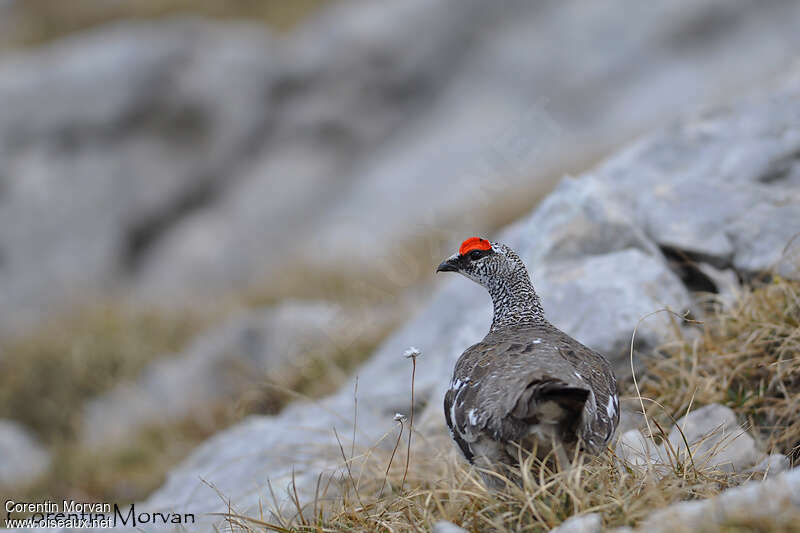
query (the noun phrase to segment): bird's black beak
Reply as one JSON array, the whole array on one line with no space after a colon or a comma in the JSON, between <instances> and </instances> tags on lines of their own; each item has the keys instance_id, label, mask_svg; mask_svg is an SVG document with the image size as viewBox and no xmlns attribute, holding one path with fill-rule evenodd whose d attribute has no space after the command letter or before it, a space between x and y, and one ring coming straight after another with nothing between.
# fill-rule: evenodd
<instances>
[{"instance_id":1,"label":"bird's black beak","mask_svg":"<svg viewBox=\"0 0 800 533\"><path fill-rule=\"evenodd\" d=\"M444 261L437 267L436 272L459 272L460 268L459 256L453 256Z\"/></svg>"}]
</instances>

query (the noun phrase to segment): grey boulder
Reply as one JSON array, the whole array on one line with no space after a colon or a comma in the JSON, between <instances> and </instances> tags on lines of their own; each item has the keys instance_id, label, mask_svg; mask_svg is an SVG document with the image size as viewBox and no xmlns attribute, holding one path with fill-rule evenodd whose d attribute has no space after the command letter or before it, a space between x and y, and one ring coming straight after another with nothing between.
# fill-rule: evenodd
<instances>
[{"instance_id":1,"label":"grey boulder","mask_svg":"<svg viewBox=\"0 0 800 533\"><path fill-rule=\"evenodd\" d=\"M636 531L650 532L699 531L726 524L756 524L763 519L766 523L788 512L796 513L800 507L800 469L794 469L760 482L753 481L739 487L728 489L716 497L706 500L677 503L655 512L643 521Z\"/></svg>"},{"instance_id":2,"label":"grey boulder","mask_svg":"<svg viewBox=\"0 0 800 533\"><path fill-rule=\"evenodd\" d=\"M615 198L650 238L663 248L677 251L700 263L708 263L719 269L734 268L745 277L776 267L779 274L798 277L798 256L800 245L795 237L800 226L800 186L797 157L800 147L800 108L797 97L800 87L790 71L779 91L743 102L732 112L728 109L711 113L647 136L601 165L594 173L598 179L615 187Z\"/></svg>"},{"instance_id":3,"label":"grey boulder","mask_svg":"<svg viewBox=\"0 0 800 533\"><path fill-rule=\"evenodd\" d=\"M731 472L762 472L774 469L781 472L786 458L782 456L767 456L757 448L754 438L738 425L735 414L730 408L717 404L711 404L692 411L677 421L671 430L665 443L657 444L637 429L628 430L619 437L616 446L616 454L620 461L620 469L633 468L640 470L650 470L661 476L677 464L691 465L699 471L712 470Z\"/></svg>"},{"instance_id":4,"label":"grey boulder","mask_svg":"<svg viewBox=\"0 0 800 533\"><path fill-rule=\"evenodd\" d=\"M0 63L0 299L0 330L35 326L41 318L126 288L147 304L185 305L293 272L298 263L356 276L377 257L400 260L391 243L424 239L436 242L481 231L519 214L564 171L574 171L645 129L720 100L720 95L757 84L792 60L800 42L794 23L800 12L794 3L661 2L645 10L634 0L615 0L613 9L570 2L547 4L513 1L498 9L480 1L345 2L328 7L290 36L278 38L253 25L174 20L121 23L78 34L35 50L8 55ZM758 177L766 187L797 182L795 107L789 101L766 118L757 110L736 124L705 122L649 153L633 172L646 186L628 185L634 194L647 193L649 175L671 183L678 175L698 183L713 175ZM750 253L714 227L694 243L688 230L657 214L642 230L670 230L664 241L725 259L732 254L741 268L758 268ZM748 131L760 135L761 144L743 141Z\"/></svg>"},{"instance_id":5,"label":"grey boulder","mask_svg":"<svg viewBox=\"0 0 800 533\"><path fill-rule=\"evenodd\" d=\"M199 336L182 353L162 358L150 364L138 379L120 384L109 392L90 401L85 408L82 438L87 445L97 448L116 443L134 434L144 426L163 424L191 417L200 417L222 403L236 401L240 394L261 384L268 379L280 382L282 375L295 375L314 358L328 359L360 342L366 342L383 332L393 320L393 314L373 310L369 313L354 314L338 306L321 302L287 301L277 306L243 313L224 324Z\"/></svg>"},{"instance_id":6,"label":"grey boulder","mask_svg":"<svg viewBox=\"0 0 800 533\"><path fill-rule=\"evenodd\" d=\"M602 516L598 513L589 513L584 515L572 516L557 527L551 530L551 533L600 533L602 530Z\"/></svg>"},{"instance_id":7,"label":"grey boulder","mask_svg":"<svg viewBox=\"0 0 800 533\"><path fill-rule=\"evenodd\" d=\"M452 523L448 521L439 521L433 524L432 533L467 533L467 530Z\"/></svg>"},{"instance_id":8,"label":"grey boulder","mask_svg":"<svg viewBox=\"0 0 800 533\"><path fill-rule=\"evenodd\" d=\"M48 452L35 438L29 431L16 422L8 420L0 420L0 487L19 489L34 481L46 471L50 464L50 457Z\"/></svg>"},{"instance_id":9,"label":"grey boulder","mask_svg":"<svg viewBox=\"0 0 800 533\"><path fill-rule=\"evenodd\" d=\"M631 429L619 435L615 448L616 457L620 460L620 470L623 471L628 468L632 468L641 471L651 470L662 476L670 464L668 455L663 445L656 444L652 439L648 438L638 429Z\"/></svg>"},{"instance_id":10,"label":"grey boulder","mask_svg":"<svg viewBox=\"0 0 800 533\"><path fill-rule=\"evenodd\" d=\"M154 24L122 23L71 37L52 45L3 57L0 63L0 132L0 263L0 310L0 331L25 330L41 319L118 287L137 265L149 239L228 182L230 172L261 137L274 109L262 97L272 78L274 41L262 29L240 25L218 26L197 21L171 21Z\"/></svg>"},{"instance_id":11,"label":"grey boulder","mask_svg":"<svg viewBox=\"0 0 800 533\"><path fill-rule=\"evenodd\" d=\"M762 474L768 477L772 477L789 470L791 465L788 457L782 454L770 454L759 463L747 471L750 472Z\"/></svg>"},{"instance_id":12,"label":"grey boulder","mask_svg":"<svg viewBox=\"0 0 800 533\"><path fill-rule=\"evenodd\" d=\"M692 411L677 421L667 437L671 448L677 456L677 460L684 463L689 461L689 453L694 464L698 469L713 468L734 472L741 472L761 461L764 456L763 452L759 452L754 439L737 423L735 414L730 408L717 404L711 404Z\"/></svg>"}]
</instances>

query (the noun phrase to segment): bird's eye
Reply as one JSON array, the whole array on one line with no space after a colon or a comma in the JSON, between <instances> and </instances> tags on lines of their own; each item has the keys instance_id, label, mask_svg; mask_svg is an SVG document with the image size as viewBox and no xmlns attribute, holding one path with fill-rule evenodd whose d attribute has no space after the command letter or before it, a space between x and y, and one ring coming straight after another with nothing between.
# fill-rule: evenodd
<instances>
[{"instance_id":1,"label":"bird's eye","mask_svg":"<svg viewBox=\"0 0 800 533\"><path fill-rule=\"evenodd\" d=\"M481 258L483 253L479 250L474 250L469 253L469 258L472 260L476 260Z\"/></svg>"}]
</instances>

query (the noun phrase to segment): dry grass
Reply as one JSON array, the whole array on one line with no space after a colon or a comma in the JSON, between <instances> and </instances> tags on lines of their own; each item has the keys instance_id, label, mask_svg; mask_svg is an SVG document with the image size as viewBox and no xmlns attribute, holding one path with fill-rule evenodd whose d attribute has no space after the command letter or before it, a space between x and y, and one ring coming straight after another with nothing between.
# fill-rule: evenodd
<instances>
[{"instance_id":1,"label":"dry grass","mask_svg":"<svg viewBox=\"0 0 800 533\"><path fill-rule=\"evenodd\" d=\"M151 360L177 351L202 327L204 320L190 314L167 316L162 313L125 310L119 306L107 305L91 308L51 321L29 335L0 343L0 418L15 419L34 430L46 441L53 442L73 437L80 423L80 408L87 399L106 391L122 380L136 376Z\"/></svg>"},{"instance_id":2,"label":"dry grass","mask_svg":"<svg viewBox=\"0 0 800 533\"><path fill-rule=\"evenodd\" d=\"M135 377L152 361L178 352L188 340L207 324L207 319L188 313L170 315L152 311L136 311L108 303L54 319L25 336L2 342L0 362L0 417L13 419L33 430L50 449L52 459L49 471L30 487L13 487L15 497L29 496L32 500L74 498L87 498L99 501L126 501L130 498L140 498L162 481L169 460L177 461L202 438L210 434L207 428L177 424L174 428L159 428L161 432L150 431L116 449L93 453L81 447L78 434L82 424L83 405L89 399L109 390L121 381Z\"/></svg>"},{"instance_id":3,"label":"dry grass","mask_svg":"<svg viewBox=\"0 0 800 533\"><path fill-rule=\"evenodd\" d=\"M327 508L318 503L302 507L303 516L250 519L230 517L235 530L246 531L284 530L301 531L429 531L436 521L447 520L473 531L547 531L575 514L597 512L602 514L606 527L634 525L657 509L676 501L710 497L746 479L714 470L675 465L663 476L635 469L620 469L610 451L605 455L579 461L567 472L557 470L550 462L543 464L530 455L525 459L521 486L509 481L503 491L491 491L486 488L476 472L455 455L450 443L441 439L425 441L421 435L415 435L424 442L415 449L405 488L401 490L405 458L402 452L397 452L386 477L387 454L370 449L348 460L352 474L345 473L334 486L341 495ZM322 491L320 502L328 497Z\"/></svg>"},{"instance_id":4,"label":"dry grass","mask_svg":"<svg viewBox=\"0 0 800 533\"><path fill-rule=\"evenodd\" d=\"M15 488L13 496L31 501L60 500L117 502L122 505L140 500L163 483L167 472L177 463L185 458L192 449L219 430L237 419L236 414L221 405L218 409L209 408L204 417L194 417L168 424L148 426L138 431L134 437L118 445L90 450L73 440L67 439L59 441L51 447L52 461L49 471L31 486Z\"/></svg>"},{"instance_id":5,"label":"dry grass","mask_svg":"<svg viewBox=\"0 0 800 533\"><path fill-rule=\"evenodd\" d=\"M230 515L227 520L234 531L428 531L438 520L448 520L473 531L546 531L576 514L594 512L601 513L605 527L635 526L655 510L679 501L707 498L760 474L733 474L706 468L691 461L672 462L659 472L622 466L611 450L602 456L580 459L566 473L528 457L521 471L522 485L508 483L505 490L489 492L474 471L457 458L449 439L415 433L414 456L406 473L403 447L384 443L347 458L342 448L343 465L332 484L325 483L314 502L295 502L300 512L291 517L266 513L258 518ZM681 416L692 408L715 401L730 406L743 422L751 427L770 451L792 453L800 439L797 405L800 400L800 363L796 360L800 349L800 284L778 278L744 291L734 308L724 312L715 306L697 338L679 334L648 361L647 377L641 381L642 395L658 401L664 408L650 407L647 414L655 421ZM721 525L708 525L709 531L800 531L800 513L793 509L782 515L757 521L742 516ZM629 397L634 397L632 386L626 385ZM333 485L335 497L325 493Z\"/></svg>"},{"instance_id":6,"label":"dry grass","mask_svg":"<svg viewBox=\"0 0 800 533\"><path fill-rule=\"evenodd\" d=\"M675 417L685 414L690 405L697 407L715 402L731 407L763 443L766 450L787 454L797 463L800 439L800 365L800 284L776 277L768 283L744 290L734 307L728 311L709 314L704 327L697 329L698 335L680 335L657 353L641 383L642 394L666 406L669 414ZM656 408L650 408L651 415L657 415ZM716 306L712 298L709 303Z\"/></svg>"},{"instance_id":7,"label":"dry grass","mask_svg":"<svg viewBox=\"0 0 800 533\"><path fill-rule=\"evenodd\" d=\"M208 437L251 414L275 414L296 397L317 398L335 391L372 352L394 326L400 314L369 328L345 328L351 333L331 340L336 349L316 351L313 346L292 364L270 375L255 377L250 366L245 369L231 365L230 372L247 371L240 377L244 389L241 396L203 407L202 413L166 424L155 424L138 431L134 438L101 451L86 449L80 442L78 430L81 426L82 407L86 400L108 390L121 381L134 377L152 360L180 350L185 341L212 321L210 317L133 312L114 307L103 307L53 322L49 327L7 345L0 363L0 416L13 418L36 431L50 447L53 458L49 471L30 487L14 487L15 498L25 497L30 501L73 499L80 501L111 501L123 504L140 500L163 483L166 473Z\"/></svg>"},{"instance_id":8,"label":"dry grass","mask_svg":"<svg viewBox=\"0 0 800 533\"><path fill-rule=\"evenodd\" d=\"M508 482L504 490L494 492L487 490L474 471L466 468L459 460L452 457L441 457L415 471L409 482L413 489L380 500L365 513L348 500L329 522L337 528L367 531L382 527L390 528L394 524L406 526L408 517L413 517L413 524L425 527L441 519L449 520L473 531L490 531L549 530L576 513L602 512L608 525L630 525L645 517L655 508L664 506L675 498L686 499L712 496L731 484L731 479L712 471L704 472L680 470L660 479L645 472L617 470L613 457L609 454L575 466L567 472L559 471L550 464L541 464L530 455L523 463L521 486ZM438 472L438 481L429 482L430 472Z\"/></svg>"},{"instance_id":9,"label":"dry grass","mask_svg":"<svg viewBox=\"0 0 800 533\"><path fill-rule=\"evenodd\" d=\"M0 38L0 50L4 44L8 48L34 45L109 22L124 19L155 19L168 16L191 15L221 19L243 19L261 23L277 31L284 31L294 27L325 4L327 0L296 0L289 2L278 0L227 0L223 2L208 0L146 0L124 1L88 0L26 0L16 2L9 8L11 19L17 23L12 27L7 27L8 33Z\"/></svg>"},{"instance_id":10,"label":"dry grass","mask_svg":"<svg viewBox=\"0 0 800 533\"><path fill-rule=\"evenodd\" d=\"M235 406L239 418L249 414L277 414L290 402L297 399L313 400L334 393L371 354L396 325L400 315L367 330L359 330L353 325L354 335L348 338L330 339L335 348L332 355L327 348L319 352L312 349L291 363L276 371L257 380L257 384L245 392Z\"/></svg>"}]
</instances>

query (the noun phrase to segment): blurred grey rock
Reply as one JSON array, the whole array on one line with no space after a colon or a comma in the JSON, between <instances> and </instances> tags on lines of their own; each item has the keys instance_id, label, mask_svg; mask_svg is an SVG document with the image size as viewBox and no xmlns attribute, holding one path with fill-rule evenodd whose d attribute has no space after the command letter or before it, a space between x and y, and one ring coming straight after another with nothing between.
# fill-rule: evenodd
<instances>
[{"instance_id":1,"label":"blurred grey rock","mask_svg":"<svg viewBox=\"0 0 800 533\"><path fill-rule=\"evenodd\" d=\"M786 88L740 104L735 110L725 109L650 135L604 163L595 173L598 178L616 186L617 200L628 209L632 217L659 246L676 250L699 262L706 262L719 269L733 267L745 276L777 266L779 274L797 276L799 247L797 239L789 246L800 225L800 184L795 176L798 172L797 154L800 150L800 108L797 104L800 82ZM787 246L787 254L781 259Z\"/></svg>"},{"instance_id":2,"label":"blurred grey rock","mask_svg":"<svg viewBox=\"0 0 800 533\"><path fill-rule=\"evenodd\" d=\"M720 270L706 263L697 263L697 269L712 282L716 290L718 300L726 308L731 308L739 296L741 288L738 277L735 271L731 269Z\"/></svg>"},{"instance_id":3,"label":"blurred grey rock","mask_svg":"<svg viewBox=\"0 0 800 533\"><path fill-rule=\"evenodd\" d=\"M35 438L29 431L16 422L9 420L0 420L0 487L19 489L24 487L34 481L46 471L50 464L50 457L48 452Z\"/></svg>"},{"instance_id":4,"label":"blurred grey rock","mask_svg":"<svg viewBox=\"0 0 800 533\"><path fill-rule=\"evenodd\" d=\"M603 182L588 174L579 179L567 177L542 201L532 216L526 218L523 223L525 227L523 234L528 241L535 240L535 246L531 246L526 257L527 264L534 265L603 254L634 248L657 258L662 257L659 249L645 234L626 210L627 206L615 199L613 183Z\"/></svg>"},{"instance_id":5,"label":"blurred grey rock","mask_svg":"<svg viewBox=\"0 0 800 533\"><path fill-rule=\"evenodd\" d=\"M794 469L760 482L752 481L740 487L728 489L718 496L707 500L684 502L678 503L652 513L635 531L654 532L695 531L706 530L729 522L745 524L757 524L763 519L766 523L788 511L800 509L800 469Z\"/></svg>"},{"instance_id":6,"label":"blurred grey rock","mask_svg":"<svg viewBox=\"0 0 800 533\"><path fill-rule=\"evenodd\" d=\"M422 113L469 49L462 46L479 28L488 7L475 2L467 4L447 0L439 2L369 3L334 6L280 44L281 75L268 88L277 115L268 136L237 170L235 180L208 203L177 222L154 241L134 277L135 287L143 298L160 303L202 297L270 279L271 274L297 268L299 254L307 253L310 266L357 274L359 261L369 258L373 263L384 255L361 240L364 228L332 243L325 234L332 227L342 226L343 217L352 218L377 209L393 222L408 221L410 206L386 190L364 195L359 192L371 186L371 179L357 171L372 152L407 126L410 118ZM389 243L391 238L376 224L367 231L376 242ZM343 216L330 213L338 206L347 206ZM345 264L334 262L337 255L346 257Z\"/></svg>"},{"instance_id":7,"label":"blurred grey rock","mask_svg":"<svg viewBox=\"0 0 800 533\"><path fill-rule=\"evenodd\" d=\"M16 0L0 0L0 46L7 44L7 36L12 34L16 24L21 23L15 9Z\"/></svg>"},{"instance_id":8,"label":"blurred grey rock","mask_svg":"<svg viewBox=\"0 0 800 533\"><path fill-rule=\"evenodd\" d=\"M548 317L556 325L585 344L606 354L619 371L629 372L629 349L634 328L638 327L636 334L637 346L653 346L662 337L664 329L671 322L668 313L660 313L644 318L649 314L665 307L679 313L689 305L689 294L677 276L668 269L662 258L649 255L637 249L628 249L601 255L590 256L580 261L548 264L538 277L534 271L534 284L541 297Z\"/></svg>"},{"instance_id":9,"label":"blurred grey rock","mask_svg":"<svg viewBox=\"0 0 800 533\"><path fill-rule=\"evenodd\" d=\"M624 470L628 467L653 470L657 474L661 475L675 463L692 464L699 470L714 469L733 472L763 471L773 465L780 471L780 461L759 451L753 438L737 424L736 417L733 411L727 407L717 404L712 404L695 410L678 420L668 435L668 443L656 444L637 429L628 430L620 436L615 449L617 457L622 461L620 468Z\"/></svg>"},{"instance_id":10,"label":"blurred grey rock","mask_svg":"<svg viewBox=\"0 0 800 533\"><path fill-rule=\"evenodd\" d=\"M385 244L413 238L431 231L457 242L467 228L477 234L487 226L484 213L534 194L546 176L575 169L649 123L666 119L677 102L685 113L714 101L711 88L725 79L741 86L751 83L734 69L719 68L730 61L740 65L740 58L728 59L722 42L737 38L759 41L755 25L743 15L743 4L723 8L721 4L660 3L651 10L643 10L632 2L619 2L613 7L571 9L571 2L546 5L513 1L479 20L483 28L431 108L359 165L359 186L352 188L353 196L330 210L330 217L340 222L313 234L332 262L358 259L356 263L367 263L376 256L394 253ZM719 31L697 30L723 14L738 23L718 26ZM774 53L782 44L753 43L763 52ZM424 197L443 200L435 207L419 201ZM749 14L756 18L776 16L759 9ZM300 255L313 262L316 245ZM615 35L617 46L608 48L607 35ZM351 240L358 242L355 251L340 244ZM625 20L611 14L626 12ZM393 198L389 203L375 198Z\"/></svg>"},{"instance_id":11,"label":"blurred grey rock","mask_svg":"<svg viewBox=\"0 0 800 533\"><path fill-rule=\"evenodd\" d=\"M266 379L281 380L280 376L298 374L314 358L328 359L360 342L366 342L385 331L393 318L389 313L374 310L368 315L355 315L336 306L320 302L285 302L276 307L259 310L231 319L228 323L201 335L183 353L157 360L149 365L137 380L120 384L107 393L89 401L85 409L82 437L87 445L96 448L119 442L146 425L162 424L192 416L199 417L221 403L235 401L238 393L262 385Z\"/></svg>"},{"instance_id":12,"label":"blurred grey rock","mask_svg":"<svg viewBox=\"0 0 800 533\"><path fill-rule=\"evenodd\" d=\"M748 472L758 473L762 473L769 477L773 477L786 471L791 467L789 458L782 454L770 454L759 463L748 470Z\"/></svg>"},{"instance_id":13,"label":"blurred grey rock","mask_svg":"<svg viewBox=\"0 0 800 533\"><path fill-rule=\"evenodd\" d=\"M273 77L272 39L259 28L238 25L218 26L192 21L141 24L126 23L72 37L38 50L15 54L0 62L0 162L0 289L1 329L31 325L44 315L56 313L71 304L84 303L117 286L139 260L138 255L148 240L194 205L205 202L230 181L234 170L264 134L274 109L263 96Z\"/></svg>"},{"instance_id":14,"label":"blurred grey rock","mask_svg":"<svg viewBox=\"0 0 800 533\"><path fill-rule=\"evenodd\" d=\"M616 456L620 459L621 463L619 467L622 472L629 467L644 470L652 469L657 473L662 472L669 466L669 458L663 445L656 444L653 440L646 437L637 429L632 429L623 433L619 436L615 450Z\"/></svg>"},{"instance_id":15,"label":"blurred grey rock","mask_svg":"<svg viewBox=\"0 0 800 533\"><path fill-rule=\"evenodd\" d=\"M717 404L712 404L692 411L680 419L670 432L668 438L671 448L677 454L679 462L689 462L686 444L688 442L693 464L699 469L712 468L735 472L741 472L759 462L765 454L758 451L753 437L738 425L735 414L730 408Z\"/></svg>"},{"instance_id":16,"label":"blurred grey rock","mask_svg":"<svg viewBox=\"0 0 800 533\"><path fill-rule=\"evenodd\" d=\"M787 278L800 279L800 184L792 189L785 191L785 195L775 202L759 204L746 212L730 229L731 238L737 247L733 262L734 267L745 272L757 272L774 268L779 274Z\"/></svg>"},{"instance_id":17,"label":"blurred grey rock","mask_svg":"<svg viewBox=\"0 0 800 533\"><path fill-rule=\"evenodd\" d=\"M432 529L433 533L467 533L467 530L454 524L451 522L442 520L435 523Z\"/></svg>"},{"instance_id":18,"label":"blurred grey rock","mask_svg":"<svg viewBox=\"0 0 800 533\"><path fill-rule=\"evenodd\" d=\"M369 266L399 284L390 266L404 259L393 243L428 237L434 243L485 230L507 211L518 213L547 188L553 176L579 168L639 132L759 84L794 58L800 39L794 23L800 16L796 3L661 2L644 10L635 0L617 0L613 7L555 3L505 2L501 10L478 1L349 2L333 5L289 37L273 38L254 25L192 21L155 21L115 24L0 60L0 305L0 328L7 331L126 286L147 303L179 306L263 281L302 264L350 273ZM712 177L757 177L765 189L797 183L796 106L789 102L768 116L756 109L727 132L728 124L695 126L649 159L655 168L627 166L642 182L628 184L633 194L648 193L661 165L671 184L677 175L700 185L671 209L691 214L720 189ZM722 231L725 206L707 212L708 229L670 219L670 210L649 205L644 222L626 205L622 210L659 243L683 246L750 269L761 267L757 254ZM620 243L633 237L624 219L614 221L625 226ZM740 136L746 130L760 136L758 144ZM732 191L724 190L731 206L740 205Z\"/></svg>"},{"instance_id":19,"label":"blurred grey rock","mask_svg":"<svg viewBox=\"0 0 800 533\"><path fill-rule=\"evenodd\" d=\"M645 426L645 420L638 402L635 398L622 398L621 401L620 420L617 429L617 435L621 435L627 431L634 429L638 429Z\"/></svg>"},{"instance_id":20,"label":"blurred grey rock","mask_svg":"<svg viewBox=\"0 0 800 533\"><path fill-rule=\"evenodd\" d=\"M590 513L571 517L555 528L551 530L551 533L600 533L602 530L602 516L598 513Z\"/></svg>"}]
</instances>

